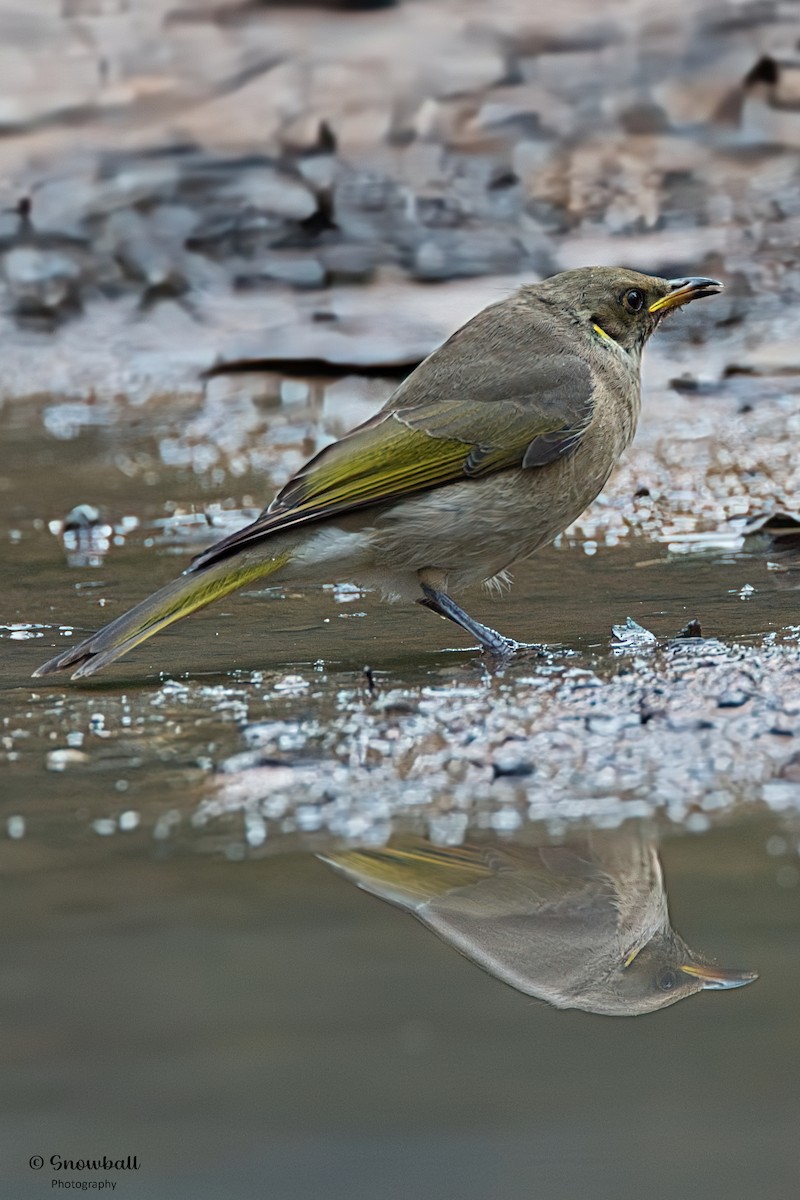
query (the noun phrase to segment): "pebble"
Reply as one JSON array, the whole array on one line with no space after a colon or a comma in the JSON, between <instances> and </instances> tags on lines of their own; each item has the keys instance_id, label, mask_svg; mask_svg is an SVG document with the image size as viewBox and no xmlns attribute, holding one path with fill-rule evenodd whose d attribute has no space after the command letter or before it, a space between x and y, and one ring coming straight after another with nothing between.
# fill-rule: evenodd
<instances>
[{"instance_id":1,"label":"pebble","mask_svg":"<svg viewBox=\"0 0 800 1200\"><path fill-rule=\"evenodd\" d=\"M281 218L297 221L306 220L317 211L317 201L311 189L303 182L283 172L264 167L237 172L232 166L231 171L232 179L218 190L219 197L233 208L250 207L267 212Z\"/></svg>"},{"instance_id":2,"label":"pebble","mask_svg":"<svg viewBox=\"0 0 800 1200\"><path fill-rule=\"evenodd\" d=\"M55 772L60 772L73 767L84 765L89 762L90 757L86 752L71 748L58 748L48 752L46 756L46 769Z\"/></svg>"}]
</instances>

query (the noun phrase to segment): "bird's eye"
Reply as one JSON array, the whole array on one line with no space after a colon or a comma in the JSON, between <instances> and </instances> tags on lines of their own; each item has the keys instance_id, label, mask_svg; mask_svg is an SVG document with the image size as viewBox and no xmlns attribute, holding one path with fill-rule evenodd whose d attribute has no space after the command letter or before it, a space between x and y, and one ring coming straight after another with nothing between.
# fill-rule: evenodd
<instances>
[{"instance_id":1,"label":"bird's eye","mask_svg":"<svg viewBox=\"0 0 800 1200\"><path fill-rule=\"evenodd\" d=\"M669 970L662 973L658 978L658 987L664 991L669 991L673 989L676 983L677 979L676 975L674 971Z\"/></svg>"},{"instance_id":2,"label":"bird's eye","mask_svg":"<svg viewBox=\"0 0 800 1200\"><path fill-rule=\"evenodd\" d=\"M624 306L629 312L634 313L639 312L645 304L645 296L643 291L638 288L633 288L626 291L622 297L622 302Z\"/></svg>"}]
</instances>

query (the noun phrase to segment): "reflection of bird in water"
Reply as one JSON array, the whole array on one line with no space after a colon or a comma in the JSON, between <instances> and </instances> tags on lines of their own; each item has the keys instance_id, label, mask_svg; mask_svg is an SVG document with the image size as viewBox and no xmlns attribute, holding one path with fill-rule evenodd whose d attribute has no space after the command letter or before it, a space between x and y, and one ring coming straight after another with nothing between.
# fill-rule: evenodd
<instances>
[{"instance_id":1,"label":"reflection of bird in water","mask_svg":"<svg viewBox=\"0 0 800 1200\"><path fill-rule=\"evenodd\" d=\"M321 857L361 888L406 909L472 961L511 986L561 1008L576 1008L607 1015L636 1015L662 1008L700 990L736 988L757 979L756 974L716 968L691 951L671 927L661 864L654 843L632 828L594 834L558 847L485 842L452 848L434 846L420 839L405 839L379 849L352 850Z\"/></svg>"}]
</instances>

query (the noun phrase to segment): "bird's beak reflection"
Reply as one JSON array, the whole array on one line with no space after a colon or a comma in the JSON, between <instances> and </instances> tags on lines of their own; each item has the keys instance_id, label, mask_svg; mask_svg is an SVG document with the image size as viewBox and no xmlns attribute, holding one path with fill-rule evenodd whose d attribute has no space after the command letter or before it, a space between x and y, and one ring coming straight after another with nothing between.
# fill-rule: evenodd
<instances>
[{"instance_id":1,"label":"bird's beak reflection","mask_svg":"<svg viewBox=\"0 0 800 1200\"><path fill-rule=\"evenodd\" d=\"M651 314L660 313L682 306L694 300L719 293L723 288L723 284L714 279L699 277L689 277L691 278L670 280L671 291L650 305L648 310Z\"/></svg>"},{"instance_id":2,"label":"bird's beak reflection","mask_svg":"<svg viewBox=\"0 0 800 1200\"><path fill-rule=\"evenodd\" d=\"M693 964L681 964L680 968L682 972L701 981L703 990L725 990L741 987L753 982L758 979L758 973L716 967L716 966Z\"/></svg>"}]
</instances>

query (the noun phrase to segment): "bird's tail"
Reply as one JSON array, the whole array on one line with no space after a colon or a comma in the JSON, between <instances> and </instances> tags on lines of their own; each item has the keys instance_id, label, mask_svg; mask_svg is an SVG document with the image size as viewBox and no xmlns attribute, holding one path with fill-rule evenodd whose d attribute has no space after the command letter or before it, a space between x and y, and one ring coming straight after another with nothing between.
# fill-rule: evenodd
<instances>
[{"instance_id":1,"label":"bird's tail","mask_svg":"<svg viewBox=\"0 0 800 1200\"><path fill-rule=\"evenodd\" d=\"M445 895L457 888L466 888L479 883L493 874L479 845L463 845L459 847L445 847L435 846L419 837L403 837L379 848L346 849L319 855L322 860L364 890L413 911L436 897Z\"/></svg>"},{"instance_id":2,"label":"bird's tail","mask_svg":"<svg viewBox=\"0 0 800 1200\"><path fill-rule=\"evenodd\" d=\"M276 573L291 559L291 550L259 561L234 561L227 559L199 571L187 573L167 585L83 641L46 662L33 673L34 678L62 670L77 667L72 676L75 680L90 676L172 623L246 585Z\"/></svg>"}]
</instances>

